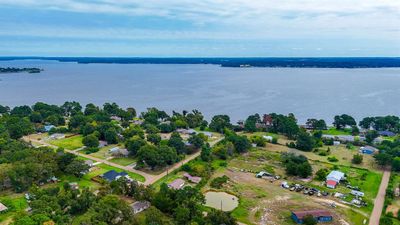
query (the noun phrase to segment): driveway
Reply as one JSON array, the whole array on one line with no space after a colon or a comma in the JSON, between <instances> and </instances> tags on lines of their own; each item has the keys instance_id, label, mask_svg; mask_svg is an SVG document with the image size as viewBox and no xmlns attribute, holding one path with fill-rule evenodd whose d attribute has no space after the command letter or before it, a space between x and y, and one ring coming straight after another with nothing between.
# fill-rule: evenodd
<instances>
[{"instance_id":1,"label":"driveway","mask_svg":"<svg viewBox=\"0 0 400 225\"><path fill-rule=\"evenodd\" d=\"M370 218L369 225L379 225L379 221L381 216L384 205L384 202L386 193L386 189L387 189L390 177L390 169L384 171L381 183L379 189L379 191L375 199L374 203L374 207Z\"/></svg>"}]
</instances>

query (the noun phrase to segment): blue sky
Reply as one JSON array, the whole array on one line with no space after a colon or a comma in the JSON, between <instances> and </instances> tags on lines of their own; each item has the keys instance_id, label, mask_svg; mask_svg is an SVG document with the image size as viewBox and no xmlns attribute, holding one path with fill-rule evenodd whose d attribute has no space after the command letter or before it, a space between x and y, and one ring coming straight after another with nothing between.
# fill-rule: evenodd
<instances>
[{"instance_id":1,"label":"blue sky","mask_svg":"<svg viewBox=\"0 0 400 225\"><path fill-rule=\"evenodd\" d=\"M329 56L400 56L400 0L190 0L77 0L0 0L0 56L115 56L186 57L216 57L221 56L234 57Z\"/></svg>"}]
</instances>

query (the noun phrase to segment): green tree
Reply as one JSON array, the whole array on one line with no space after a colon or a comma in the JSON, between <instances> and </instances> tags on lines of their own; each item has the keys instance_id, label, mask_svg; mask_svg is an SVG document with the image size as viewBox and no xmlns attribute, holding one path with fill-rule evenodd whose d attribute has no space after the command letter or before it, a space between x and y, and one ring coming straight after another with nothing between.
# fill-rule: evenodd
<instances>
[{"instance_id":1,"label":"green tree","mask_svg":"<svg viewBox=\"0 0 400 225\"><path fill-rule=\"evenodd\" d=\"M206 224L209 225L222 225L220 224L229 225L237 225L237 224L236 220L232 217L230 213L221 211L221 210L212 209L207 215L205 218Z\"/></svg>"},{"instance_id":2,"label":"green tree","mask_svg":"<svg viewBox=\"0 0 400 225\"><path fill-rule=\"evenodd\" d=\"M354 154L356 155L353 155L352 163L355 164L361 164L363 160L363 155L359 154Z\"/></svg>"},{"instance_id":3,"label":"green tree","mask_svg":"<svg viewBox=\"0 0 400 225\"><path fill-rule=\"evenodd\" d=\"M395 171L400 171L400 157L395 157L392 162L392 170Z\"/></svg>"},{"instance_id":4,"label":"green tree","mask_svg":"<svg viewBox=\"0 0 400 225\"><path fill-rule=\"evenodd\" d=\"M209 128L213 131L221 133L223 132L225 128L231 128L232 126L230 122L230 120L229 116L225 115L217 115L213 117L209 125Z\"/></svg>"},{"instance_id":5,"label":"green tree","mask_svg":"<svg viewBox=\"0 0 400 225\"><path fill-rule=\"evenodd\" d=\"M161 136L159 134L153 133L152 134L148 134L147 137L147 141L148 141L156 145L158 145L161 141Z\"/></svg>"},{"instance_id":6,"label":"green tree","mask_svg":"<svg viewBox=\"0 0 400 225\"><path fill-rule=\"evenodd\" d=\"M69 163L65 170L66 173L73 175L77 177L81 177L86 173L89 171L89 166L86 164L85 164L83 160L78 159L74 159L70 164Z\"/></svg>"},{"instance_id":7,"label":"green tree","mask_svg":"<svg viewBox=\"0 0 400 225\"><path fill-rule=\"evenodd\" d=\"M93 147L98 147L99 145L99 141L97 136L93 134L92 134L85 136L82 140L82 142L85 146L95 148Z\"/></svg>"},{"instance_id":8,"label":"green tree","mask_svg":"<svg viewBox=\"0 0 400 225\"><path fill-rule=\"evenodd\" d=\"M197 149L201 148L204 144L204 142L203 137L202 139L200 135L198 135L194 134L189 137L188 142L191 144Z\"/></svg>"},{"instance_id":9,"label":"green tree","mask_svg":"<svg viewBox=\"0 0 400 225\"><path fill-rule=\"evenodd\" d=\"M177 132L173 132L171 135L170 139L168 141L168 146L175 148L178 154L185 154L186 152L186 148L182 138Z\"/></svg>"},{"instance_id":10,"label":"green tree","mask_svg":"<svg viewBox=\"0 0 400 225\"><path fill-rule=\"evenodd\" d=\"M314 148L315 144L315 142L314 138L305 131L303 130L301 130L298 135L296 139L296 148L303 151L310 151Z\"/></svg>"},{"instance_id":11,"label":"green tree","mask_svg":"<svg viewBox=\"0 0 400 225\"><path fill-rule=\"evenodd\" d=\"M146 145L146 141L139 136L134 136L130 138L125 142L125 145L130 154L130 155L135 156L141 147Z\"/></svg>"},{"instance_id":12,"label":"green tree","mask_svg":"<svg viewBox=\"0 0 400 225\"><path fill-rule=\"evenodd\" d=\"M114 144L118 143L118 134L115 129L116 128L110 128L105 132L104 136L105 140L110 144Z\"/></svg>"},{"instance_id":13,"label":"green tree","mask_svg":"<svg viewBox=\"0 0 400 225\"><path fill-rule=\"evenodd\" d=\"M376 138L379 136L378 132L375 130L371 130L367 132L365 136L366 139L365 139L367 143L371 144L375 139Z\"/></svg>"},{"instance_id":14,"label":"green tree","mask_svg":"<svg viewBox=\"0 0 400 225\"><path fill-rule=\"evenodd\" d=\"M307 215L305 216L304 216L303 220L303 224L308 225L315 225L317 224L317 220L311 215Z\"/></svg>"},{"instance_id":15,"label":"green tree","mask_svg":"<svg viewBox=\"0 0 400 225\"><path fill-rule=\"evenodd\" d=\"M320 181L325 181L325 180L327 176L329 171L327 169L323 168L324 169L319 169L316 173L316 179Z\"/></svg>"}]
</instances>

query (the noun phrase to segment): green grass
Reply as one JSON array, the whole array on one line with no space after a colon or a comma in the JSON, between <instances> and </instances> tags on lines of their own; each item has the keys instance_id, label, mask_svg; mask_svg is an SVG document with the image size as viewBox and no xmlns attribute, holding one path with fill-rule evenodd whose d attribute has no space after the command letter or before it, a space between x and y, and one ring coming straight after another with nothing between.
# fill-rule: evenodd
<instances>
[{"instance_id":1,"label":"green grass","mask_svg":"<svg viewBox=\"0 0 400 225\"><path fill-rule=\"evenodd\" d=\"M73 137L56 140L53 140L49 141L50 144L55 145L62 148L72 150L77 149L83 146L82 141L83 137L80 135L76 135L78 136L73 136Z\"/></svg>"},{"instance_id":2,"label":"green grass","mask_svg":"<svg viewBox=\"0 0 400 225\"><path fill-rule=\"evenodd\" d=\"M161 184L166 183L168 184L169 183L178 178L182 178L182 173L179 173L178 170L174 170L176 171L170 173L166 176L165 176L154 183L153 182L152 186L157 192L160 188Z\"/></svg>"},{"instance_id":3,"label":"green grass","mask_svg":"<svg viewBox=\"0 0 400 225\"><path fill-rule=\"evenodd\" d=\"M96 157L96 158L105 159L110 156L109 151L110 149L115 147L119 145L109 145L107 146L106 146L102 148L100 148L98 152L92 153L89 155ZM85 153L84 149L83 151L82 149L82 153Z\"/></svg>"},{"instance_id":4,"label":"green grass","mask_svg":"<svg viewBox=\"0 0 400 225\"><path fill-rule=\"evenodd\" d=\"M337 129L333 127L329 127L331 128L328 128L328 130L323 130L322 132L323 134L332 135L351 135L351 129L337 130Z\"/></svg>"},{"instance_id":5,"label":"green grass","mask_svg":"<svg viewBox=\"0 0 400 225\"><path fill-rule=\"evenodd\" d=\"M0 214L0 224L16 215L18 213L25 211L25 210L28 206L23 194L8 194L5 196L0 196L0 201L4 204L9 208L7 212L1 213Z\"/></svg>"},{"instance_id":6,"label":"green grass","mask_svg":"<svg viewBox=\"0 0 400 225\"><path fill-rule=\"evenodd\" d=\"M114 158L108 161L124 166L127 166L131 164L136 162L136 159L135 159L128 157L123 157L119 158Z\"/></svg>"}]
</instances>

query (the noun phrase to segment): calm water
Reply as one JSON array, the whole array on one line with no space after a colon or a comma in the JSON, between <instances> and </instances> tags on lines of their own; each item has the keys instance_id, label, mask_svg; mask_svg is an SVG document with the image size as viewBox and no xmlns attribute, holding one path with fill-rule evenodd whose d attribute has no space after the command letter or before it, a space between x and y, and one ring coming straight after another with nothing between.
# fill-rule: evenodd
<instances>
[{"instance_id":1,"label":"calm water","mask_svg":"<svg viewBox=\"0 0 400 225\"><path fill-rule=\"evenodd\" d=\"M214 65L168 65L134 64L127 65L115 64L89 64L61 63L53 61L30 61L12 61L0 62L0 67L14 66L19 67L39 67L46 70L39 74L0 74L0 104L12 106L26 104L30 105L38 101L60 104L68 100L75 100L84 104L91 102L101 105L105 102L116 102L121 106L132 106L141 111L152 106L168 111L198 109L204 113L208 119L213 115L224 113L230 115L233 121L245 118L248 114L274 112L287 114L293 111L301 123L311 117L324 119L331 121L334 115L341 113L347 113L353 115L357 118L374 115L400 114L400 68L372 69L324 69L286 68L224 68Z\"/></svg>"},{"instance_id":2,"label":"calm water","mask_svg":"<svg viewBox=\"0 0 400 225\"><path fill-rule=\"evenodd\" d=\"M227 193L225 192L220 192L208 191L210 192L206 192L205 197L206 203L205 205L213 208L220 209L224 211L231 211L237 207L239 203L239 199L235 196Z\"/></svg>"}]
</instances>

